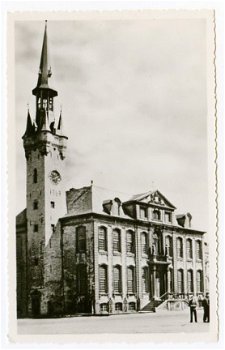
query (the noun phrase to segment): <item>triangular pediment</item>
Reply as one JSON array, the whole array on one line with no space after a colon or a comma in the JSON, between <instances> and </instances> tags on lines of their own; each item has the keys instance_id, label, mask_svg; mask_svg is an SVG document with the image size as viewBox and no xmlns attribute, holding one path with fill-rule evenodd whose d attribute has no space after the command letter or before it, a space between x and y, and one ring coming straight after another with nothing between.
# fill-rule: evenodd
<instances>
[{"instance_id":1,"label":"triangular pediment","mask_svg":"<svg viewBox=\"0 0 225 350\"><path fill-rule=\"evenodd\" d=\"M149 191L149 192L138 195L133 196L132 199L135 201L147 204L152 204L160 206L167 207L174 209L175 209L175 207L160 191L156 190L157 191Z\"/></svg>"}]
</instances>

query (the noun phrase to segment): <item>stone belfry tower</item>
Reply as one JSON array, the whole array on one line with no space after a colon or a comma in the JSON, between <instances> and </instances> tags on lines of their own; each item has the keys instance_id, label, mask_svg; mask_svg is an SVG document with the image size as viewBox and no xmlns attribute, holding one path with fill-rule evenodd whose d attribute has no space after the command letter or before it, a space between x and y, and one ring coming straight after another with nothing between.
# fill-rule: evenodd
<instances>
[{"instance_id":1,"label":"stone belfry tower","mask_svg":"<svg viewBox=\"0 0 225 350\"><path fill-rule=\"evenodd\" d=\"M66 211L66 204L64 184L64 168L67 137L63 134L62 125L62 118L61 111L59 118L55 119L54 108L54 98L59 94L49 86L49 79L52 75L48 60L47 35L47 22L46 20L37 85L32 92L36 99L36 113L35 120L32 121L29 111L27 117L27 124L25 133L23 137L27 168L27 244L28 287L28 314L45 314L46 302L42 302L45 297L46 275L46 270L49 266L49 246L54 235L57 223L59 218L65 215Z\"/></svg>"}]
</instances>

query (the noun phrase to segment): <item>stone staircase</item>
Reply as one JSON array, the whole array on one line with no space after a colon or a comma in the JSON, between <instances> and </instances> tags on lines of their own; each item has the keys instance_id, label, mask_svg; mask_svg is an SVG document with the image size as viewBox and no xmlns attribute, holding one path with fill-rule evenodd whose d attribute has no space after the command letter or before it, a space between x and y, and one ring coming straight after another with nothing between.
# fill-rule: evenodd
<instances>
[{"instance_id":1,"label":"stone staircase","mask_svg":"<svg viewBox=\"0 0 225 350\"><path fill-rule=\"evenodd\" d=\"M162 304L164 300L152 300L142 308L141 311L146 312L156 312L156 308L161 304Z\"/></svg>"}]
</instances>

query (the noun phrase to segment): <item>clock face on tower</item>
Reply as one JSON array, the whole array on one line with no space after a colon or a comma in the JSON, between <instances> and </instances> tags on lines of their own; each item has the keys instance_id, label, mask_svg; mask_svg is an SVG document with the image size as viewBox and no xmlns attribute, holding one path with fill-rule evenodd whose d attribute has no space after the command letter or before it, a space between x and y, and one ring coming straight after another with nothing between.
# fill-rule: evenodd
<instances>
[{"instance_id":1,"label":"clock face on tower","mask_svg":"<svg viewBox=\"0 0 225 350\"><path fill-rule=\"evenodd\" d=\"M49 177L53 184L57 184L61 181L61 177L60 173L56 170L53 170L49 175Z\"/></svg>"}]
</instances>

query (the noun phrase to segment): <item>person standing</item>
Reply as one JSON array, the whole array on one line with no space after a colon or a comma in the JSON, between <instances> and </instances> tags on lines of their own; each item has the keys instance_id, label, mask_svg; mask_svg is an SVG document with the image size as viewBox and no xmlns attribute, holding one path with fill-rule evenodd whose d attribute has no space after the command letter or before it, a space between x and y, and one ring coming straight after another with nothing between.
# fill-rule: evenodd
<instances>
[{"instance_id":1,"label":"person standing","mask_svg":"<svg viewBox=\"0 0 225 350\"><path fill-rule=\"evenodd\" d=\"M209 312L210 312L209 308L210 302L209 297L209 293L206 293L205 297L202 302L203 310L204 308L203 322L209 322L210 317L209 316Z\"/></svg>"},{"instance_id":2,"label":"person standing","mask_svg":"<svg viewBox=\"0 0 225 350\"><path fill-rule=\"evenodd\" d=\"M197 322L197 303L198 305L197 299L194 295L194 297L192 296L189 302L190 312L190 321L192 324L193 320L193 314L194 316L195 322Z\"/></svg>"}]
</instances>

